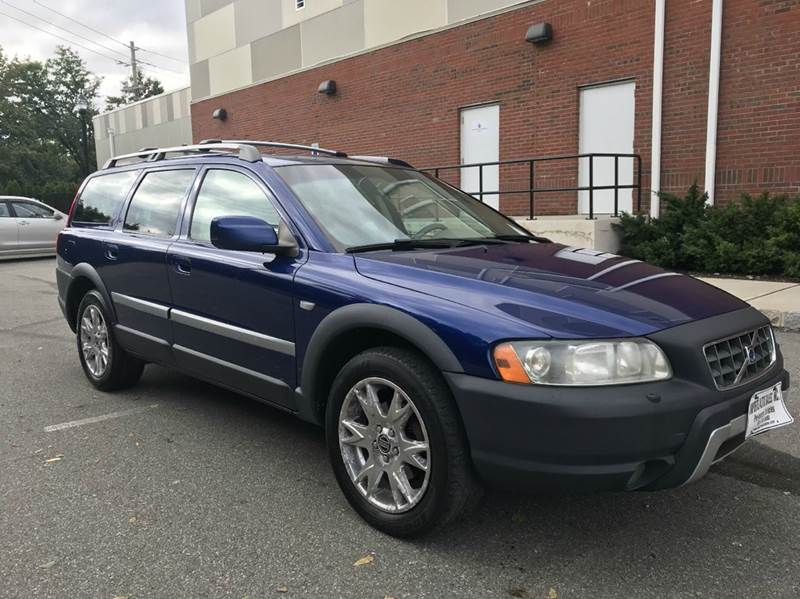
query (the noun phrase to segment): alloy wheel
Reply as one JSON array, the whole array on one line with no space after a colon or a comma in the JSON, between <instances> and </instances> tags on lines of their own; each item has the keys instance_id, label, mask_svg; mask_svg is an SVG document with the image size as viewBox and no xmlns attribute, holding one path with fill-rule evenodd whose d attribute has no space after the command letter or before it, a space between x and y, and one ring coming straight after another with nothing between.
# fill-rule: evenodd
<instances>
[{"instance_id":1,"label":"alloy wheel","mask_svg":"<svg viewBox=\"0 0 800 599\"><path fill-rule=\"evenodd\" d=\"M409 510L419 503L427 488L431 472L430 443L425 425L414 403L400 387L385 378L371 377L358 382L348 392L340 409L338 432L340 449L344 464L351 481L359 492L370 504L387 513L401 513Z\"/></svg>"},{"instance_id":2,"label":"alloy wheel","mask_svg":"<svg viewBox=\"0 0 800 599\"><path fill-rule=\"evenodd\" d=\"M107 326L101 311L96 305L89 305L83 313L80 325L80 345L86 366L93 377L100 378L105 374L109 363L109 343Z\"/></svg>"}]
</instances>

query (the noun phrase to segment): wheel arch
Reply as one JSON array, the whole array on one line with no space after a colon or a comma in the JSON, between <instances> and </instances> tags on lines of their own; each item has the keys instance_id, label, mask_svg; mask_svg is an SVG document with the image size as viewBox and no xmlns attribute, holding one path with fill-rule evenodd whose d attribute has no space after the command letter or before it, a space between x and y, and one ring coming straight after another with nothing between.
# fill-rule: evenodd
<instances>
[{"instance_id":1,"label":"wheel arch","mask_svg":"<svg viewBox=\"0 0 800 599\"><path fill-rule=\"evenodd\" d=\"M439 370L449 372L463 372L462 365L444 341L426 325L409 314L393 308L372 304L353 304L338 309L326 316L314 331L303 358L300 381L301 385L298 395L298 415L305 420L321 425L324 420L324 410L330 385L341 368L349 359L368 348L389 345L404 347L417 351Z\"/></svg>"},{"instance_id":2,"label":"wheel arch","mask_svg":"<svg viewBox=\"0 0 800 599\"><path fill-rule=\"evenodd\" d=\"M105 285L96 269L87 263L80 263L73 268L70 273L71 280L67 289L65 305L65 311L70 328L75 331L77 324L77 314L78 308L83 297L87 292L93 289L97 290L102 296L107 307L112 320L116 321L116 318L110 296Z\"/></svg>"}]
</instances>

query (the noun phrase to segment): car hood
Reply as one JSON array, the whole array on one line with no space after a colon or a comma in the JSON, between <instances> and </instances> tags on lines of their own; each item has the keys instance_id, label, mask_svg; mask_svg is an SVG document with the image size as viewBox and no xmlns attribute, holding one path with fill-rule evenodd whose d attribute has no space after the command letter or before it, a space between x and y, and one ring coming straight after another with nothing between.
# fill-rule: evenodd
<instances>
[{"instance_id":1,"label":"car hood","mask_svg":"<svg viewBox=\"0 0 800 599\"><path fill-rule=\"evenodd\" d=\"M553 243L515 243L447 249L372 252L355 256L356 268L364 276L450 301L519 322L521 336L542 334L557 338L616 337L644 335L690 321L705 318L745 307L745 303L717 288L689 276L667 271L643 262L608 253L570 247Z\"/></svg>"}]
</instances>

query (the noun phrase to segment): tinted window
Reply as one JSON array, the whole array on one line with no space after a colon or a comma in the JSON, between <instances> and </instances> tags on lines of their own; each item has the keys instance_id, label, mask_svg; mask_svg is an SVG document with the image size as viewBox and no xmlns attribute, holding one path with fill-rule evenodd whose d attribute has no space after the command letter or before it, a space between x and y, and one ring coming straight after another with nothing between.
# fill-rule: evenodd
<instances>
[{"instance_id":1,"label":"tinted window","mask_svg":"<svg viewBox=\"0 0 800 599\"><path fill-rule=\"evenodd\" d=\"M151 235L168 237L174 235L180 206L188 188L192 181L195 174L193 170L173 170L171 171L159 171L148 173L143 179L133 196L123 226L125 230Z\"/></svg>"},{"instance_id":2,"label":"tinted window","mask_svg":"<svg viewBox=\"0 0 800 599\"><path fill-rule=\"evenodd\" d=\"M255 182L247 176L234 171L222 170L209 170L205 176L196 201L190 231L190 237L197 240L210 241L210 223L217 216L249 216L261 219L277 228L280 217L268 198Z\"/></svg>"},{"instance_id":3,"label":"tinted window","mask_svg":"<svg viewBox=\"0 0 800 599\"><path fill-rule=\"evenodd\" d=\"M7 205L7 204L0 202L0 217L9 217L10 215L9 209Z\"/></svg>"},{"instance_id":4,"label":"tinted window","mask_svg":"<svg viewBox=\"0 0 800 599\"><path fill-rule=\"evenodd\" d=\"M94 177L88 181L76 206L72 223L90 223L109 224L114 217L116 217L138 173L137 171L128 171Z\"/></svg>"},{"instance_id":5,"label":"tinted window","mask_svg":"<svg viewBox=\"0 0 800 599\"><path fill-rule=\"evenodd\" d=\"M35 204L27 202L11 202L14 211L17 217L22 218L48 218L52 217L54 213L51 209Z\"/></svg>"}]
</instances>

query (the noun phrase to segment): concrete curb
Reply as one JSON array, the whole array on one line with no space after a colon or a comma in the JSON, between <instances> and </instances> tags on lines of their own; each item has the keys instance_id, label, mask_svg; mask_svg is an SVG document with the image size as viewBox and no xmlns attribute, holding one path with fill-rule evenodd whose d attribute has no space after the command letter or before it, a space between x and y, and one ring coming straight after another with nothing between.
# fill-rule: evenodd
<instances>
[{"instance_id":1,"label":"concrete curb","mask_svg":"<svg viewBox=\"0 0 800 599\"><path fill-rule=\"evenodd\" d=\"M769 318L773 326L790 331L800 331L800 312L784 311L768 309L759 310Z\"/></svg>"}]
</instances>

